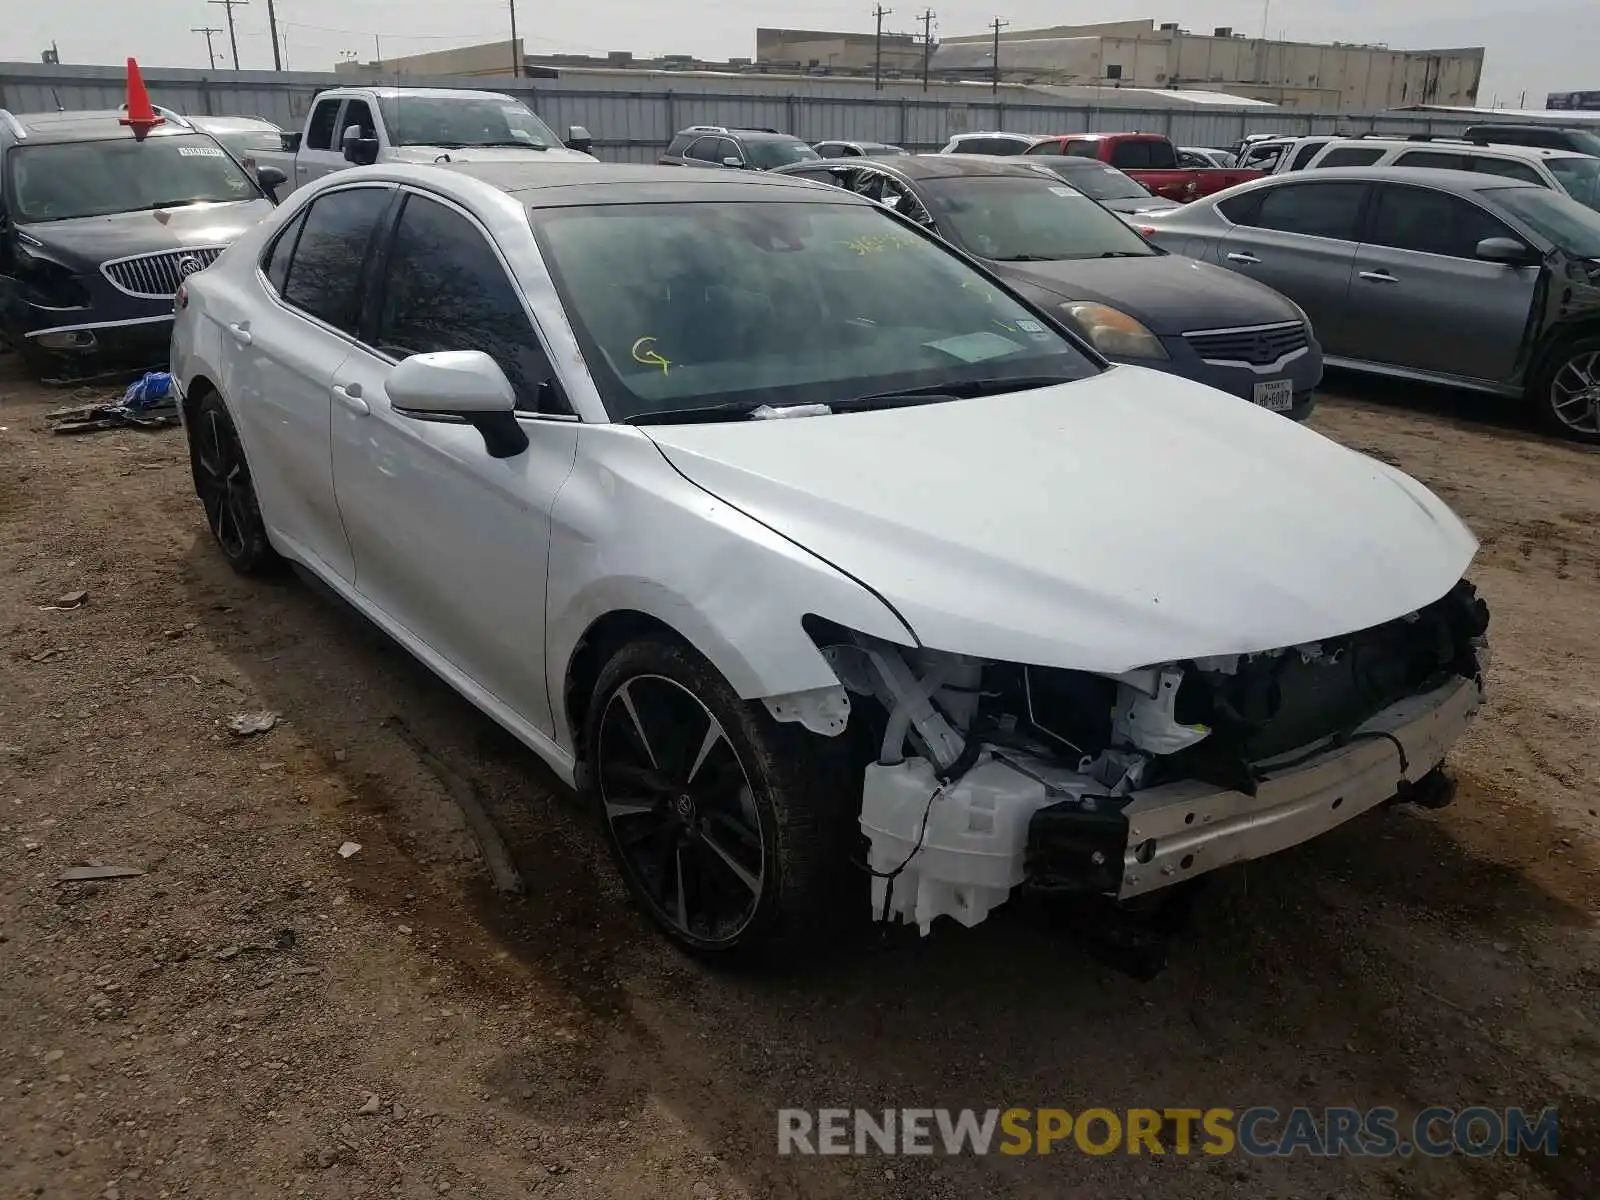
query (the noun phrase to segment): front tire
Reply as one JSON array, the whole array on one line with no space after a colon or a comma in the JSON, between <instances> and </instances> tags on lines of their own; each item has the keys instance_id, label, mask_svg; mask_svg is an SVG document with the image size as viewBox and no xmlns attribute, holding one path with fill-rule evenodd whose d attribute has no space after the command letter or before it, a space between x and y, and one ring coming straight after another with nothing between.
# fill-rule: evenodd
<instances>
[{"instance_id":1,"label":"front tire","mask_svg":"<svg viewBox=\"0 0 1600 1200\"><path fill-rule=\"evenodd\" d=\"M660 929L680 947L697 955L724 957L772 948L818 946L839 926L841 894L859 797L846 795L842 745L776 721L758 704L743 701L711 665L688 646L650 639L624 646L601 671L584 728L591 789L613 857L635 899Z\"/></svg>"},{"instance_id":2,"label":"front tire","mask_svg":"<svg viewBox=\"0 0 1600 1200\"><path fill-rule=\"evenodd\" d=\"M231 418L219 394L210 391L201 398L187 427L193 479L213 538L232 568L242 575L259 575L276 569L282 562L271 546L260 513L244 451Z\"/></svg>"},{"instance_id":3,"label":"front tire","mask_svg":"<svg viewBox=\"0 0 1600 1200\"><path fill-rule=\"evenodd\" d=\"M1600 444L1600 334L1589 334L1557 347L1538 374L1531 392L1541 426L1552 434L1588 444Z\"/></svg>"}]
</instances>

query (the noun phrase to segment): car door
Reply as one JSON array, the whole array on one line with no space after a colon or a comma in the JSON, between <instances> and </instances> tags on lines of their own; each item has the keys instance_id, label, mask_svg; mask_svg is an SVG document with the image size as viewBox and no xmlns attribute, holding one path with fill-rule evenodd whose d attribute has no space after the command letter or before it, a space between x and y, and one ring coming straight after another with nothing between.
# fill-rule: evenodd
<instances>
[{"instance_id":1,"label":"car door","mask_svg":"<svg viewBox=\"0 0 1600 1200\"><path fill-rule=\"evenodd\" d=\"M331 172L343 169L348 166L340 147L341 113L344 103L343 98L331 97L318 100L295 158L295 174L294 185L297 187Z\"/></svg>"},{"instance_id":2,"label":"car door","mask_svg":"<svg viewBox=\"0 0 1600 1200\"><path fill-rule=\"evenodd\" d=\"M1477 259L1474 249L1485 237L1523 239L1491 213L1463 197L1423 186L1382 184L1377 187L1362 239L1356 252L1351 286L1355 356L1370 361L1485 381L1508 381L1513 377L1539 276L1539 266L1515 266Z\"/></svg>"},{"instance_id":3,"label":"car door","mask_svg":"<svg viewBox=\"0 0 1600 1200\"><path fill-rule=\"evenodd\" d=\"M1233 224L1219 241L1219 262L1286 295L1305 310L1325 351L1335 354L1349 354L1350 308L1350 279L1360 218L1369 188L1365 182L1331 180L1320 183L1290 175L1283 184L1255 189L1222 201L1217 210Z\"/></svg>"},{"instance_id":4,"label":"car door","mask_svg":"<svg viewBox=\"0 0 1600 1200\"><path fill-rule=\"evenodd\" d=\"M296 551L316 560L340 578L353 578L353 561L336 502L329 456L333 376L350 353L360 305L360 274L395 189L384 185L358 185L322 192L271 243L261 265L264 295L234 306L223 297L217 311L229 360L222 387L230 399L252 466L253 481L263 510L276 532L294 541Z\"/></svg>"},{"instance_id":5,"label":"car door","mask_svg":"<svg viewBox=\"0 0 1600 1200\"><path fill-rule=\"evenodd\" d=\"M551 507L574 462L577 428L511 272L487 232L466 212L440 197L407 190L384 255L379 258L361 340L334 379L333 470L336 494L355 561L355 588L386 615L524 721L546 733L553 729L543 661L547 561ZM383 386L392 366L414 352L482 349L501 365L518 396L519 420L531 440L527 450L504 460L489 457L482 437L471 425L428 422L400 415L391 408Z\"/></svg>"}]
</instances>

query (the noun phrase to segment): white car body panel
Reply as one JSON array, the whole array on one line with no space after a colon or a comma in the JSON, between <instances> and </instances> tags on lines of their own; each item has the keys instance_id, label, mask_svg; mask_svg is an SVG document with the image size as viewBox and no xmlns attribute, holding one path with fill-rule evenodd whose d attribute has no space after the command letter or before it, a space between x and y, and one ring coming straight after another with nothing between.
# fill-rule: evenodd
<instances>
[{"instance_id":1,"label":"white car body panel","mask_svg":"<svg viewBox=\"0 0 1600 1200\"><path fill-rule=\"evenodd\" d=\"M1440 598L1462 576L1478 545L1466 527L1431 492L1389 467L1178 377L1138 367L1119 367L1084 382L970 401L785 422L658 427L648 430L683 474L838 566L871 581L928 647L980 657L1109 673L1168 660L1265 650L1374 626Z\"/></svg>"}]
</instances>

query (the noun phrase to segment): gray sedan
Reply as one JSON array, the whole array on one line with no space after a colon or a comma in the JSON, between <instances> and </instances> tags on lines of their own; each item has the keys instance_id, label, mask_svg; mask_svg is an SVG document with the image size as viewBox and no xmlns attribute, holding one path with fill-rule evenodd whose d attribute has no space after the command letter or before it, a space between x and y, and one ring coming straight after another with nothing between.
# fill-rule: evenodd
<instances>
[{"instance_id":1,"label":"gray sedan","mask_svg":"<svg viewBox=\"0 0 1600 1200\"><path fill-rule=\"evenodd\" d=\"M871 198L928 228L988 266L1034 302L1075 328L1109 358L1183 375L1298 420L1310 414L1322 372L1321 351L1301 310L1271 289L1154 247L1116 216L1045 169L1038 160L971 155L941 154L792 164L778 171L839 186Z\"/></svg>"},{"instance_id":2,"label":"gray sedan","mask_svg":"<svg viewBox=\"0 0 1600 1200\"><path fill-rule=\"evenodd\" d=\"M1139 221L1153 241L1175 252L1208 261L1269 285L1295 300L1308 312L1331 365L1527 399L1545 428L1578 441L1600 444L1600 214L1553 190L1499 176L1408 168L1349 168L1294 174L1244 184L1169 213L1146 214Z\"/></svg>"}]
</instances>

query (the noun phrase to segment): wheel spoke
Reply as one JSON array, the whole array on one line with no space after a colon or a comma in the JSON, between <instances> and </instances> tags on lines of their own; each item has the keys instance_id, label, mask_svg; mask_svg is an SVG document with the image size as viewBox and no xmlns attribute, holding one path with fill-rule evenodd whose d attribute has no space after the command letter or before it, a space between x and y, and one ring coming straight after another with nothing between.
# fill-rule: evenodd
<instances>
[{"instance_id":1,"label":"wheel spoke","mask_svg":"<svg viewBox=\"0 0 1600 1200\"><path fill-rule=\"evenodd\" d=\"M676 912L679 926L687 932L690 926L684 871L682 847L681 842L676 845L674 853L676 884Z\"/></svg>"},{"instance_id":2,"label":"wheel spoke","mask_svg":"<svg viewBox=\"0 0 1600 1200\"><path fill-rule=\"evenodd\" d=\"M736 858L715 839L708 829L702 831L700 840L744 885L750 892L759 895L761 888L761 880L740 863Z\"/></svg>"},{"instance_id":3,"label":"wheel spoke","mask_svg":"<svg viewBox=\"0 0 1600 1200\"><path fill-rule=\"evenodd\" d=\"M649 760L651 766L659 771L659 763L647 736L631 693L632 679L619 690L618 695L632 723L635 732Z\"/></svg>"},{"instance_id":4,"label":"wheel spoke","mask_svg":"<svg viewBox=\"0 0 1600 1200\"><path fill-rule=\"evenodd\" d=\"M714 717L710 717L706 733L684 780L684 786L691 785L713 749L719 744L727 740L721 725Z\"/></svg>"},{"instance_id":5,"label":"wheel spoke","mask_svg":"<svg viewBox=\"0 0 1600 1200\"><path fill-rule=\"evenodd\" d=\"M654 815L661 815L661 807L654 801L632 801L620 800L614 801L608 799L605 803L605 811L608 818L613 821L633 816Z\"/></svg>"}]
</instances>

